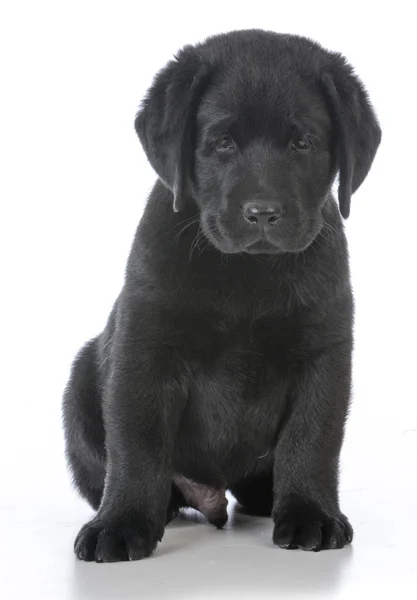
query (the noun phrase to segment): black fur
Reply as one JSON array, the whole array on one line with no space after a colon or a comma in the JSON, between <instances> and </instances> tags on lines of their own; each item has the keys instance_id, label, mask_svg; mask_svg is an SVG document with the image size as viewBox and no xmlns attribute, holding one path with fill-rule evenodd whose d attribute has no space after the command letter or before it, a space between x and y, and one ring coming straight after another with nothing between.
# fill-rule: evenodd
<instances>
[{"instance_id":1,"label":"black fur","mask_svg":"<svg viewBox=\"0 0 417 600\"><path fill-rule=\"evenodd\" d=\"M340 212L348 217L351 196L366 177L380 141L380 130L363 87L341 55L327 52L309 39L260 31L240 31L211 38L197 47L186 47L158 74L136 118L135 127L149 159L159 176L140 222L127 265L125 284L102 334L87 344L76 358L64 398L64 420L68 458L78 490L99 513L80 530L74 549L83 560L112 561L148 557L163 535L165 524L186 501L173 481L175 474L217 490L230 489L248 512L273 515L275 545L312 550L341 547L352 540L352 528L338 506L338 464L350 394L353 308L346 242L339 211L330 190L338 170Z\"/></svg>"}]
</instances>

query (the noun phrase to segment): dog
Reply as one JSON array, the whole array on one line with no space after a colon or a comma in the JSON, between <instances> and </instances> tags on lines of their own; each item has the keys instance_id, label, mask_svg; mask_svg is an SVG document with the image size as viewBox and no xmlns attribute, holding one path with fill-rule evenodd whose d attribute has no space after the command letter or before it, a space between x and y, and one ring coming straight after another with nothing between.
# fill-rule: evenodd
<instances>
[{"instance_id":1,"label":"dog","mask_svg":"<svg viewBox=\"0 0 417 600\"><path fill-rule=\"evenodd\" d=\"M340 508L338 494L339 457L350 399L353 304L343 220L349 216L351 196L366 178L381 140L381 129L362 83L342 55L327 51L310 39L260 30L245 30L214 36L195 46L186 46L157 75L136 116L135 128L149 161L158 176L139 225L128 260L124 285L102 333L85 345L75 359L63 399L63 418L68 462L77 488L98 513L81 529L74 543L75 553L81 560L103 562L148 558L162 538L165 526L183 506L193 506L219 529L227 521L226 489L230 491L247 513L273 516L273 542L280 548L310 550L341 548L352 541L353 529ZM331 192L338 174L338 203Z\"/></svg>"}]
</instances>

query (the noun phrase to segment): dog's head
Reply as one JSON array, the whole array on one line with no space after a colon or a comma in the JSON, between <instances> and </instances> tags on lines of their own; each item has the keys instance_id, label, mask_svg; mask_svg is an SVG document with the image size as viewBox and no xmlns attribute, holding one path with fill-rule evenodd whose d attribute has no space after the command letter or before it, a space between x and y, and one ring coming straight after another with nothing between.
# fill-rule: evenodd
<instances>
[{"instance_id":1,"label":"dog's head","mask_svg":"<svg viewBox=\"0 0 417 600\"><path fill-rule=\"evenodd\" d=\"M371 166L381 138L381 131L364 89L343 56L325 50L309 39L254 30L235 32L214 37L195 47L187 46L157 76L135 119L135 127L150 162L161 179L173 192L174 211L179 211L192 202L200 211L202 228L208 239L223 252L272 253L303 250L314 240L323 225L323 208L330 195L335 176L339 172L339 206L343 218L349 217L351 196L364 180Z\"/></svg>"}]
</instances>

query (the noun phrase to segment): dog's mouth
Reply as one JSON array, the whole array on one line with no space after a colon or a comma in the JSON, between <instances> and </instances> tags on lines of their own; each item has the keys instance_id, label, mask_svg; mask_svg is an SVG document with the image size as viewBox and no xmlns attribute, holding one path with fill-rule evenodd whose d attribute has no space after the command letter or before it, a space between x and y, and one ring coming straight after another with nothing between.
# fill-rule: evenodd
<instances>
[{"instance_id":1,"label":"dog's mouth","mask_svg":"<svg viewBox=\"0 0 417 600\"><path fill-rule=\"evenodd\" d=\"M301 252L303 251L312 243L316 236L314 235L305 235L298 239L280 240L280 242L276 243L265 238L262 238L246 246L243 251L250 254L274 254L286 252L288 253Z\"/></svg>"},{"instance_id":2,"label":"dog's mouth","mask_svg":"<svg viewBox=\"0 0 417 600\"><path fill-rule=\"evenodd\" d=\"M251 254L260 254L258 253L275 254L281 251L279 247L270 241L264 238L261 238L256 241L251 243L244 248L244 251Z\"/></svg>"},{"instance_id":3,"label":"dog's mouth","mask_svg":"<svg viewBox=\"0 0 417 600\"><path fill-rule=\"evenodd\" d=\"M320 229L321 219L307 219L303 222L297 222L289 223L270 232L263 230L256 232L247 229L243 230L233 226L228 226L214 215L202 215L202 228L207 238L217 249L224 253L272 254L302 252L313 242Z\"/></svg>"}]
</instances>

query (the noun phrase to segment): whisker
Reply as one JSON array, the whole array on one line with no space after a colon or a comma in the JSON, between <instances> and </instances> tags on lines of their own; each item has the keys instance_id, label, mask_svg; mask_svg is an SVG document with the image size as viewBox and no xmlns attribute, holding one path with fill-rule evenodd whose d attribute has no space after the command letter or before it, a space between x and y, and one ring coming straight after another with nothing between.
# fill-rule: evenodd
<instances>
[{"instance_id":1,"label":"whisker","mask_svg":"<svg viewBox=\"0 0 417 600\"><path fill-rule=\"evenodd\" d=\"M200 216L196 215L191 215L193 216L188 217L180 222L175 224L170 230L171 231L182 225L188 221L198 220Z\"/></svg>"},{"instance_id":2,"label":"whisker","mask_svg":"<svg viewBox=\"0 0 417 600\"><path fill-rule=\"evenodd\" d=\"M189 262L191 262L192 256L194 251L198 244L200 238L201 230L201 229L200 224L196 235L191 245L190 250L189 258Z\"/></svg>"},{"instance_id":3,"label":"whisker","mask_svg":"<svg viewBox=\"0 0 417 600\"><path fill-rule=\"evenodd\" d=\"M199 217L195 218L195 216L192 221L188 223L176 234L172 243L174 243L178 242L179 239L186 229L195 224L199 221Z\"/></svg>"},{"instance_id":4,"label":"whisker","mask_svg":"<svg viewBox=\"0 0 417 600\"><path fill-rule=\"evenodd\" d=\"M325 222L320 232L320 234L329 244L334 245L335 241L335 239L339 234L339 230L334 226L329 223Z\"/></svg>"}]
</instances>

